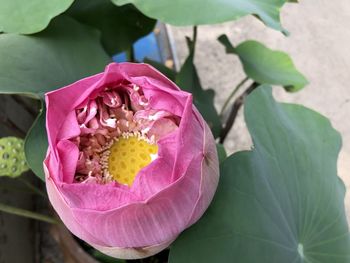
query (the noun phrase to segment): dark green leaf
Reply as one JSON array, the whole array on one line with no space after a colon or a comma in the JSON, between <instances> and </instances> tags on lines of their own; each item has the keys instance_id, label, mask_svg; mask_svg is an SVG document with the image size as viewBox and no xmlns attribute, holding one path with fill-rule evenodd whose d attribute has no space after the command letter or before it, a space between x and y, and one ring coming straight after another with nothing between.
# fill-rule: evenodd
<instances>
[{"instance_id":1,"label":"dark green leaf","mask_svg":"<svg viewBox=\"0 0 350 263\"><path fill-rule=\"evenodd\" d=\"M2 69L0 73L0 93L21 93L32 94L38 97L48 91L53 90L74 82L84 77L103 71L104 67L110 60L100 44L99 36L97 32L89 27L83 25L68 17L61 16L54 20L46 30L38 34L31 36L25 36L14 34L0 34L0 68Z\"/></svg>"},{"instance_id":2,"label":"dark green leaf","mask_svg":"<svg viewBox=\"0 0 350 263\"><path fill-rule=\"evenodd\" d=\"M301 89L308 84L307 80L295 67L289 55L283 52L271 50L259 42L250 40L243 43L234 48L225 34L219 37L219 41L225 46L227 53L235 54L238 55L243 65L244 70L248 77L261 84L281 85L285 87L287 91L295 92Z\"/></svg>"},{"instance_id":3,"label":"dark green leaf","mask_svg":"<svg viewBox=\"0 0 350 263\"><path fill-rule=\"evenodd\" d=\"M219 159L220 164L221 163L227 158L227 154L225 149L223 145L219 143L217 143L216 146Z\"/></svg>"},{"instance_id":4,"label":"dark green leaf","mask_svg":"<svg viewBox=\"0 0 350 263\"><path fill-rule=\"evenodd\" d=\"M42 110L33 124L31 128L27 134L24 147L27 163L34 173L41 179L45 182L45 176L43 168L43 162L45 158L48 147L48 143L45 125L45 110Z\"/></svg>"},{"instance_id":5,"label":"dark green leaf","mask_svg":"<svg viewBox=\"0 0 350 263\"><path fill-rule=\"evenodd\" d=\"M276 103L272 97L271 88L266 86L259 88L248 97L245 107L245 117L255 148L251 151L237 153L226 159L222 165L219 187L213 202L203 218L195 225L179 237L171 249L170 263L213 262L268 263L350 263L350 237L344 209L344 201L345 189L337 175L337 157L341 144L341 139L337 131L332 128L328 120L319 114L306 108L297 105Z\"/></svg>"},{"instance_id":6,"label":"dark green leaf","mask_svg":"<svg viewBox=\"0 0 350 263\"><path fill-rule=\"evenodd\" d=\"M106 255L102 253L97 250L93 249L91 252L92 256L96 259L99 261L97 262L106 263L127 263L127 261L125 260L114 258Z\"/></svg>"},{"instance_id":7,"label":"dark green leaf","mask_svg":"<svg viewBox=\"0 0 350 263\"><path fill-rule=\"evenodd\" d=\"M0 0L0 31L11 33L32 34L41 31L47 27L51 19L63 12L72 4L74 0L15 0Z\"/></svg>"},{"instance_id":8,"label":"dark green leaf","mask_svg":"<svg viewBox=\"0 0 350 263\"><path fill-rule=\"evenodd\" d=\"M195 105L203 116L206 121L211 129L215 137L219 136L221 129L221 124L220 119L216 110L214 106L214 97L215 93L212 89L204 90L203 91L200 81L196 68L193 61L194 57L194 43L190 42L189 45L190 49L190 53L188 57L184 63L180 71L176 77L176 83L180 88L193 94L194 102Z\"/></svg>"},{"instance_id":9,"label":"dark green leaf","mask_svg":"<svg viewBox=\"0 0 350 263\"><path fill-rule=\"evenodd\" d=\"M219 1L215 0L207 0L203 2L203 0L161 0L163 1L155 0L113 0L111 1L118 5L123 5L128 3L132 3L146 15L167 23L180 26L189 25L212 24L221 23L226 21L235 20L239 18L250 14L254 14L258 16L269 26L278 30L282 30L279 17L281 8L287 0L223 0Z\"/></svg>"},{"instance_id":10,"label":"dark green leaf","mask_svg":"<svg viewBox=\"0 0 350 263\"><path fill-rule=\"evenodd\" d=\"M111 55L114 55L119 52L126 50L138 39L150 33L155 26L156 20L146 17L134 7L129 5L118 7L109 0L76 0L67 13L79 21L96 28L102 33L102 43L107 52Z\"/></svg>"},{"instance_id":11,"label":"dark green leaf","mask_svg":"<svg viewBox=\"0 0 350 263\"><path fill-rule=\"evenodd\" d=\"M218 40L225 48L226 53L232 54L236 54L236 50L235 48L230 41L227 36L227 35L224 34L220 36L219 35Z\"/></svg>"}]
</instances>

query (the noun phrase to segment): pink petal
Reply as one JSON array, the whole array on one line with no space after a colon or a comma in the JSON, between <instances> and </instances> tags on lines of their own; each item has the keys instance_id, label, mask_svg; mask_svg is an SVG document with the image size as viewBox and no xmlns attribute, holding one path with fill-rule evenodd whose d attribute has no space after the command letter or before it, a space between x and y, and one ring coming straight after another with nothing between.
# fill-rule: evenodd
<instances>
[{"instance_id":1,"label":"pink petal","mask_svg":"<svg viewBox=\"0 0 350 263\"><path fill-rule=\"evenodd\" d=\"M50 154L46 159L44 163L44 169L46 177L46 186L49 198L50 201L55 210L60 217L63 222L72 233L84 240L91 243L98 244L102 246L106 246L107 245L97 238L92 236L90 233L77 222L70 207L69 207L60 193L59 189L57 188L56 184L51 176L53 172L49 169L50 163Z\"/></svg>"},{"instance_id":2,"label":"pink petal","mask_svg":"<svg viewBox=\"0 0 350 263\"><path fill-rule=\"evenodd\" d=\"M166 135L171 133L175 131L178 127L174 122L175 121L168 119L164 118L153 122L150 126L150 128L147 134L151 137L154 136L155 140L158 141L158 140Z\"/></svg>"},{"instance_id":3,"label":"pink petal","mask_svg":"<svg viewBox=\"0 0 350 263\"><path fill-rule=\"evenodd\" d=\"M73 184L62 184L60 191L63 195L67 201L67 203L71 208L84 209L95 211L104 211L121 207L130 203L136 202L141 200L136 195L129 191L128 191L127 187L115 187L115 183L105 184L90 184L88 183L84 184L78 183Z\"/></svg>"},{"instance_id":4,"label":"pink petal","mask_svg":"<svg viewBox=\"0 0 350 263\"><path fill-rule=\"evenodd\" d=\"M190 222L187 224L191 225L195 223L201 217L208 207L211 202L213 198L219 182L219 163L218 158L215 141L210 129L207 124L203 120L204 126L204 145L202 162L201 167L201 185L199 194L199 198L197 202L196 207L192 214Z\"/></svg>"},{"instance_id":5,"label":"pink petal","mask_svg":"<svg viewBox=\"0 0 350 263\"><path fill-rule=\"evenodd\" d=\"M138 259L152 256L167 248L173 241L172 239L171 241L163 243L145 247L135 248L128 248L112 247L108 247L91 244L95 248L103 253L112 257L126 259Z\"/></svg>"},{"instance_id":6,"label":"pink petal","mask_svg":"<svg viewBox=\"0 0 350 263\"><path fill-rule=\"evenodd\" d=\"M122 105L122 103L121 99L116 91L104 91L106 92L102 92L101 96L102 96L104 104L110 106L108 107L116 108Z\"/></svg>"},{"instance_id":7,"label":"pink petal","mask_svg":"<svg viewBox=\"0 0 350 263\"><path fill-rule=\"evenodd\" d=\"M62 140L57 144L57 148L61 166L62 168L62 177L60 177L60 181L70 183L72 183L75 174L79 153L78 147L73 143L70 141L66 140Z\"/></svg>"},{"instance_id":8,"label":"pink petal","mask_svg":"<svg viewBox=\"0 0 350 263\"><path fill-rule=\"evenodd\" d=\"M84 228L89 229L92 235L102 238L104 243L112 247L141 247L168 242L175 239L180 232L187 228L198 197L200 182L198 179L191 177L200 167L200 161L203 156L198 156L191 164L183 176L169 187L159 192L154 196L147 200L142 202L134 202L113 210L105 211L100 211L72 208L73 213L79 224ZM90 228L93 221L94 227Z\"/></svg>"}]
</instances>

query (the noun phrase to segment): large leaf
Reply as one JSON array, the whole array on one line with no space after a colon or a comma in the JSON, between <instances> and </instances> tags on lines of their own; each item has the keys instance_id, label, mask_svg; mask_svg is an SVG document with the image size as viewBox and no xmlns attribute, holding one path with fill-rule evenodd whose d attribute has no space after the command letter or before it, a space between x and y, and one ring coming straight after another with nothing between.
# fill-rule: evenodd
<instances>
[{"instance_id":1,"label":"large leaf","mask_svg":"<svg viewBox=\"0 0 350 263\"><path fill-rule=\"evenodd\" d=\"M31 36L25 36L14 34L0 34L0 69L0 93L23 93L41 95L49 90L53 90L74 82L84 77L103 71L105 65L109 62L109 58L101 46L98 33L90 28L77 22L70 18L62 16L55 19L46 30L38 34Z\"/></svg>"},{"instance_id":2,"label":"large leaf","mask_svg":"<svg viewBox=\"0 0 350 263\"><path fill-rule=\"evenodd\" d=\"M219 40L225 47L227 53L238 55L243 65L244 70L248 77L261 84L282 85L289 91L298 91L308 84L307 80L296 68L293 62L288 54L280 51L275 51L268 48L259 42L250 40L242 43L235 48L229 41L226 35L219 36Z\"/></svg>"},{"instance_id":3,"label":"large leaf","mask_svg":"<svg viewBox=\"0 0 350 263\"><path fill-rule=\"evenodd\" d=\"M152 31L155 25L156 20L146 17L133 6L129 5L118 7L109 0L76 0L69 10L68 14L69 14L79 21L99 29L102 34L102 42L107 52L111 55L113 55L122 51L126 50L131 47L134 42L141 37L146 35Z\"/></svg>"},{"instance_id":4,"label":"large leaf","mask_svg":"<svg viewBox=\"0 0 350 263\"><path fill-rule=\"evenodd\" d=\"M37 176L44 181L45 177L43 167L43 163L48 147L48 142L45 125L46 121L45 120L46 115L44 110L42 110L33 124L26 137L24 147L25 155L28 165Z\"/></svg>"},{"instance_id":5,"label":"large leaf","mask_svg":"<svg viewBox=\"0 0 350 263\"><path fill-rule=\"evenodd\" d=\"M0 31L12 33L32 34L41 31L47 27L51 19L63 12L71 5L74 0L4 0L0 0Z\"/></svg>"},{"instance_id":6,"label":"large leaf","mask_svg":"<svg viewBox=\"0 0 350 263\"><path fill-rule=\"evenodd\" d=\"M179 26L189 25L212 24L235 20L243 16L251 14L257 15L264 23L273 28L278 30L282 30L279 17L281 8L287 0L204 0L206 1L200 0L161 0L163 1L155 0L112 0L115 4L120 5L132 3L146 15L167 23Z\"/></svg>"},{"instance_id":7,"label":"large leaf","mask_svg":"<svg viewBox=\"0 0 350 263\"><path fill-rule=\"evenodd\" d=\"M245 118L254 143L254 150L236 153L224 161L221 170L220 184L213 202L203 218L194 226L182 234L171 249L170 263L213 262L270 263L350 263L350 238L344 208L345 189L336 172L337 157L341 144L341 137L331 126L327 119L315 112L298 105L276 103L271 96L271 88L266 86L257 89L248 97L245 107Z\"/></svg>"},{"instance_id":8,"label":"large leaf","mask_svg":"<svg viewBox=\"0 0 350 263\"><path fill-rule=\"evenodd\" d=\"M180 71L176 77L176 83L180 88L193 94L194 103L208 124L211 129L213 133L214 137L218 137L220 133L221 129L221 124L220 119L214 105L214 97L215 93L213 89L203 90L202 88L198 74L195 66L193 61L194 59L194 47L195 43L188 39L190 53L183 65Z\"/></svg>"}]
</instances>

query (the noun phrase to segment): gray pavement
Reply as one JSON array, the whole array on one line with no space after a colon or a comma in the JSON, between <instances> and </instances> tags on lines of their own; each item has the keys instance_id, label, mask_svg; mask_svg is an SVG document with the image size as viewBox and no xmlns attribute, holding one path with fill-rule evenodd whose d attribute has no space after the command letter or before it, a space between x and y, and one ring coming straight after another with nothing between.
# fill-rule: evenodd
<instances>
[{"instance_id":1,"label":"gray pavement","mask_svg":"<svg viewBox=\"0 0 350 263\"><path fill-rule=\"evenodd\" d=\"M350 62L350 0L344 0L330 1L326 0L301 0L299 4L288 4L283 8L281 16L283 25L291 34L288 38L278 32L268 28L256 19L250 16L234 22L225 23L220 25L200 26L195 60L204 88L212 88L217 91L216 104L218 109L235 85L244 77L241 66L237 58L226 55L224 49L216 40L218 36L224 33L228 35L231 41L236 45L247 39L253 39L261 41L271 48L285 51L290 54L297 67L308 79L310 84L300 92L290 94L281 89L274 88L275 97L280 101L300 103L321 113L329 118L336 129L343 135L343 145L338 164L338 172L345 182L346 186L350 189ZM230 133L225 146L230 153L240 150L249 149L251 145L251 141L243 120L241 111L239 118ZM173 36L180 64L184 61L188 53L184 38L185 35L191 36L192 29L188 27L171 27L170 31ZM350 218L350 190L346 197L346 204L349 220Z\"/></svg>"}]
</instances>

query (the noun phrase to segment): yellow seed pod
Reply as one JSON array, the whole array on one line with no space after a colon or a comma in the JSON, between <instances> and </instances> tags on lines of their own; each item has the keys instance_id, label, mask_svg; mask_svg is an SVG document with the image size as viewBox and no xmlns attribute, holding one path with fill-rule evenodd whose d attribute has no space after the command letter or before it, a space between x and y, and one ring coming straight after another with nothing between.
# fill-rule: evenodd
<instances>
[{"instance_id":1,"label":"yellow seed pod","mask_svg":"<svg viewBox=\"0 0 350 263\"><path fill-rule=\"evenodd\" d=\"M132 185L136 176L139 171L150 163L157 155L158 149L157 145L148 141L140 136L133 135L126 137L121 137L113 143L113 144L109 149L110 152L108 160L108 171L115 181L130 186Z\"/></svg>"}]
</instances>

